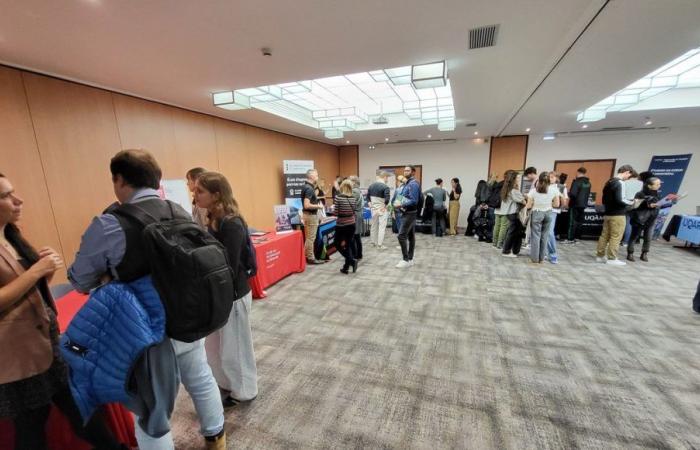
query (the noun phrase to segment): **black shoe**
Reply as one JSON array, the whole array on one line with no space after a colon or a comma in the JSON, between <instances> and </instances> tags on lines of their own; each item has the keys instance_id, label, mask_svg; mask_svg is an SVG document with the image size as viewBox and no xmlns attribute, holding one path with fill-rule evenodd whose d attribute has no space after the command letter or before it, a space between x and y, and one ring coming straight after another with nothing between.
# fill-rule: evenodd
<instances>
[{"instance_id":1,"label":"black shoe","mask_svg":"<svg viewBox=\"0 0 700 450\"><path fill-rule=\"evenodd\" d=\"M257 396L251 399L243 401L235 399L229 395L230 396L228 396L222 400L223 407L225 408L229 408L241 405L245 405L253 401Z\"/></svg>"},{"instance_id":2,"label":"black shoe","mask_svg":"<svg viewBox=\"0 0 700 450\"><path fill-rule=\"evenodd\" d=\"M646 262L648 262L647 252L642 252L641 257L640 255L640 260Z\"/></svg>"},{"instance_id":3,"label":"black shoe","mask_svg":"<svg viewBox=\"0 0 700 450\"><path fill-rule=\"evenodd\" d=\"M358 265L358 261L356 258L352 264L352 269L353 273L355 273L357 269Z\"/></svg>"},{"instance_id":4,"label":"black shoe","mask_svg":"<svg viewBox=\"0 0 700 450\"><path fill-rule=\"evenodd\" d=\"M344 274L348 274L349 272L349 267L346 265L344 265L340 270L340 272Z\"/></svg>"},{"instance_id":5,"label":"black shoe","mask_svg":"<svg viewBox=\"0 0 700 450\"><path fill-rule=\"evenodd\" d=\"M627 256L627 260L633 262L637 261L636 260L633 255L634 254L628 254Z\"/></svg>"}]
</instances>

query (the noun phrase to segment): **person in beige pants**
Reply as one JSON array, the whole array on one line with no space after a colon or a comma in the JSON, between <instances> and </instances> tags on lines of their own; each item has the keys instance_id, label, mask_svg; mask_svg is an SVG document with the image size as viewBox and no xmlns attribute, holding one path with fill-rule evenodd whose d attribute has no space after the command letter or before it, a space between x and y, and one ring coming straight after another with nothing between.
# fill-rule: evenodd
<instances>
[{"instance_id":1,"label":"person in beige pants","mask_svg":"<svg viewBox=\"0 0 700 450\"><path fill-rule=\"evenodd\" d=\"M305 238L305 252L307 263L312 264L323 264L323 262L315 258L314 247L316 237L319 225L318 210L324 207L317 198L315 190L318 179L318 172L314 169L307 170L307 179L302 188L302 195L303 215Z\"/></svg>"},{"instance_id":2,"label":"person in beige pants","mask_svg":"<svg viewBox=\"0 0 700 450\"><path fill-rule=\"evenodd\" d=\"M605 208L603 229L597 245L596 262L605 262L609 265L624 266L625 262L617 259L618 250L623 236L626 225L626 210L634 201L625 198L623 181L629 179L634 170L630 165L623 165L618 170L617 175L608 181L603 188L602 202Z\"/></svg>"},{"instance_id":3,"label":"person in beige pants","mask_svg":"<svg viewBox=\"0 0 700 450\"><path fill-rule=\"evenodd\" d=\"M453 178L451 181L452 190L449 195L449 224L448 235L454 236L457 232L457 227L459 218L460 208L460 198L462 193L462 189L458 178Z\"/></svg>"}]
</instances>

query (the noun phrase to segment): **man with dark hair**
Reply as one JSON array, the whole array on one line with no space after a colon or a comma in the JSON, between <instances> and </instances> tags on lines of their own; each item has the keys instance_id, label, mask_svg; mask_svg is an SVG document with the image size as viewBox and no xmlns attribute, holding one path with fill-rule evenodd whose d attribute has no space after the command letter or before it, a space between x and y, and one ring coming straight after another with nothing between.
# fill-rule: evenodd
<instances>
[{"instance_id":1,"label":"man with dark hair","mask_svg":"<svg viewBox=\"0 0 700 450\"><path fill-rule=\"evenodd\" d=\"M526 168L523 174L522 181L522 193L528 195L538 178L537 168L531 166Z\"/></svg>"},{"instance_id":2,"label":"man with dark hair","mask_svg":"<svg viewBox=\"0 0 700 450\"><path fill-rule=\"evenodd\" d=\"M572 183L569 193L569 218L568 239L565 243L574 244L577 240L581 238L581 227L583 223L585 209L588 205L591 188L591 184L589 179L586 175L588 170L584 167L580 167L577 171L576 177Z\"/></svg>"},{"instance_id":3,"label":"man with dark hair","mask_svg":"<svg viewBox=\"0 0 700 450\"><path fill-rule=\"evenodd\" d=\"M193 198L192 203L192 214L193 220L201 226L206 228L208 223L208 217L207 219L208 212L206 209L198 207ZM191 169L186 173L187 185L190 193L194 193L196 182L200 175L206 172L206 169L200 167L196 167Z\"/></svg>"},{"instance_id":4,"label":"man with dark hair","mask_svg":"<svg viewBox=\"0 0 700 450\"><path fill-rule=\"evenodd\" d=\"M420 184L415 179L415 167L410 165L404 168L404 175L407 180L403 192L403 198L399 208L402 212L401 226L400 226L398 238L402 253L403 259L395 266L398 268L405 268L413 265L413 259L415 247L415 226L421 194Z\"/></svg>"},{"instance_id":5,"label":"man with dark hair","mask_svg":"<svg viewBox=\"0 0 700 450\"><path fill-rule=\"evenodd\" d=\"M84 234L74 262L68 272L68 278L77 291L86 292L101 285L106 280L116 279L125 282L134 281L151 273L141 235L142 228L138 228L124 217L113 212L122 204L133 203L150 214L155 215L169 207L159 196L157 190L161 176L161 169L151 154L143 150L125 150L116 154L110 162L114 192L119 202L113 205L104 213L94 219ZM200 420L201 430L208 449L224 449L226 440L224 429L223 407L218 387L207 362L203 338L192 342L182 342L170 338L177 362L181 380L191 397ZM159 437L150 436L142 427L140 419L136 427L136 436L141 449L174 448L170 431ZM171 208L171 213L183 218L188 214L181 208Z\"/></svg>"},{"instance_id":6,"label":"man with dark hair","mask_svg":"<svg viewBox=\"0 0 700 450\"><path fill-rule=\"evenodd\" d=\"M370 239L372 244L380 250L387 249L383 244L389 214L387 209L390 201L390 189L387 183L388 177L388 173L382 170L378 170L376 174L376 181L369 186L367 193L367 197L371 210L371 218Z\"/></svg>"},{"instance_id":7,"label":"man with dark hair","mask_svg":"<svg viewBox=\"0 0 700 450\"><path fill-rule=\"evenodd\" d=\"M445 217L447 198L447 192L442 188L443 180L439 178L435 180L436 185L427 191L426 194L432 196L433 200L432 227L432 233L437 237L443 237L445 228Z\"/></svg>"},{"instance_id":8,"label":"man with dark hair","mask_svg":"<svg viewBox=\"0 0 700 450\"><path fill-rule=\"evenodd\" d=\"M634 170L631 165L623 165L617 170L617 175L608 181L603 188L603 204L605 208L603 229L597 245L596 262L606 262L605 258L607 249L607 264L621 266L626 264L625 262L617 259L617 255L624 231L626 222L626 213L628 206L632 205L633 201L625 198L623 182L629 179Z\"/></svg>"}]
</instances>

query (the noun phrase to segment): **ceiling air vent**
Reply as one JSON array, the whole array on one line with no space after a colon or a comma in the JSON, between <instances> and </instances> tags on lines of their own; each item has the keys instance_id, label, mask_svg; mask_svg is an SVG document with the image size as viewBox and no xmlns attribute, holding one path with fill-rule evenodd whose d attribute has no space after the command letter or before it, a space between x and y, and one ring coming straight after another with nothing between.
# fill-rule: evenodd
<instances>
[{"instance_id":1,"label":"ceiling air vent","mask_svg":"<svg viewBox=\"0 0 700 450\"><path fill-rule=\"evenodd\" d=\"M500 25L490 25L469 30L469 49L476 49L494 46Z\"/></svg>"},{"instance_id":2,"label":"ceiling air vent","mask_svg":"<svg viewBox=\"0 0 700 450\"><path fill-rule=\"evenodd\" d=\"M477 123L469 123L465 124L465 127L476 127L477 125Z\"/></svg>"}]
</instances>

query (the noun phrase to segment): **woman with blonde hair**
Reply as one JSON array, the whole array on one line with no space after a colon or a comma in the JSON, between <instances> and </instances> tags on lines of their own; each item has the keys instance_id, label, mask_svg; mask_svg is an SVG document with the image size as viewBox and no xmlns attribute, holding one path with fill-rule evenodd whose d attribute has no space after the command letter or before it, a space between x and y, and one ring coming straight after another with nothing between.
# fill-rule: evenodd
<instances>
[{"instance_id":1,"label":"woman with blonde hair","mask_svg":"<svg viewBox=\"0 0 700 450\"><path fill-rule=\"evenodd\" d=\"M225 246L235 281L235 291L238 297L234 303L227 323L220 329L206 337L205 344L208 362L221 391L225 396L223 403L225 407L234 406L238 403L254 399L258 394L256 365L249 317L252 306L252 297L248 279L248 270L246 266L249 238L247 226L228 181L222 174L214 172L204 172L196 181L194 196L198 207L207 209L208 215L209 232Z\"/></svg>"},{"instance_id":2,"label":"woman with blonde hair","mask_svg":"<svg viewBox=\"0 0 700 450\"><path fill-rule=\"evenodd\" d=\"M353 195L353 182L349 180L345 180L340 185L338 194L334 199L337 219L336 223L335 240L336 245L339 251L345 258L345 262L340 271L346 275L351 266L354 274L357 269L357 260L355 256L353 241L354 239L356 222L355 211L356 200Z\"/></svg>"}]
</instances>

